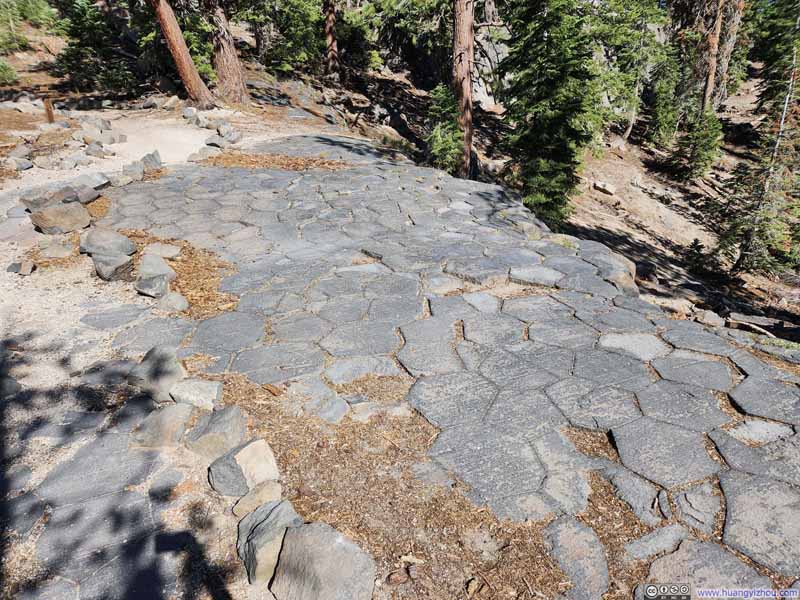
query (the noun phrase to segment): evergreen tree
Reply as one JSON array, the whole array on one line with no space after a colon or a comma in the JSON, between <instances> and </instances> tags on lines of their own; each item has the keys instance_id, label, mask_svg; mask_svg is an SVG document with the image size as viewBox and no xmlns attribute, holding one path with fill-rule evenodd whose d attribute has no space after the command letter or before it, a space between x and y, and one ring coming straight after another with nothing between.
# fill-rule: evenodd
<instances>
[{"instance_id":1,"label":"evergreen tree","mask_svg":"<svg viewBox=\"0 0 800 600\"><path fill-rule=\"evenodd\" d=\"M800 3L796 0L775 0L770 7L769 30L771 34L771 48L764 54L767 61L764 69L765 85L760 98L760 106L768 114L767 129L762 134L758 160L753 164L741 164L730 188L730 210L732 217L720 243L720 251L733 259L732 272L755 271L774 271L788 266L796 267L800 258L797 245L800 240L800 182L797 169L800 158L800 97L797 80L800 75Z\"/></svg>"},{"instance_id":2,"label":"evergreen tree","mask_svg":"<svg viewBox=\"0 0 800 600\"><path fill-rule=\"evenodd\" d=\"M506 107L506 118L514 128L507 141L514 175L521 185L527 203L542 219L557 223L568 214L568 199L578 182L578 171L586 150L597 137L602 127L602 99L599 68L595 61L589 22L591 6L578 0L511 0L504 16L510 29L509 54L500 64L500 74L507 82L500 96Z\"/></svg>"}]
</instances>

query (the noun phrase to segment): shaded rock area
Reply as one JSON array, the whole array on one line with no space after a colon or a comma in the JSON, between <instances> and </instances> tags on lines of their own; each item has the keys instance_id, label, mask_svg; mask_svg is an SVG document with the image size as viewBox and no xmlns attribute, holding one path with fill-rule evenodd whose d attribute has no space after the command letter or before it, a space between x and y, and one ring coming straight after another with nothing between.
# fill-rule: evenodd
<instances>
[{"instance_id":1,"label":"shaded rock area","mask_svg":"<svg viewBox=\"0 0 800 600\"><path fill-rule=\"evenodd\" d=\"M108 377L139 392L102 425L83 415L65 416L47 432L82 445L35 485L15 491L12 526L23 537L40 526L46 510L51 516L36 544L38 558L56 574L41 589L83 597L123 597L121 581L145 568L126 558L131 545L142 544L137 559L153 565L154 577L137 579L137 591L155 598L177 590L177 566L155 541L172 498L153 505L152 494L173 480L163 472L177 452L202 465L204 491L225 505L225 517L238 520L238 552L250 580L279 599L372 598L380 566L354 542L324 523L305 523L286 500L269 440L251 438L247 416L238 406L224 406L219 375L241 376L279 392L292 414L313 416L332 430L350 418L404 418L415 410L439 430L429 447L430 467L457 481L470 502L505 520L546 522L541 539L565 577L562 598L595 600L612 589L615 568L599 533L584 521L597 475L642 524L642 535L624 543L625 560L641 566L649 581L689 582L695 587L772 587L773 583L749 562L789 580L800 573L796 550L800 477L800 388L793 374L750 353L758 342L733 340L709 314L701 322L677 320L638 298L631 265L601 245L550 232L511 193L497 186L458 179L399 160L366 142L311 135L260 144L254 151L295 156L324 156L348 162L337 171L223 168L196 164L177 167L151 181L142 174L161 165L156 155L126 169L127 186L105 188L111 209L84 235L81 245L103 279L136 278L135 289L163 301L86 315L86 324L113 336L112 346L128 358L80 374L87 383ZM132 274L132 241L118 232L131 229L209 250L235 267L221 281L220 290L239 298L228 310L206 318L186 318L152 310L179 300L169 296L177 245L148 245ZM367 396L368 382L404 384L391 401ZM606 442L604 453L590 452L572 437L576 432ZM188 380L180 359L198 356L204 362ZM60 199L55 212L85 210L80 202ZM217 123L214 144L235 133ZM11 380L3 380L3 394L21 394ZM53 207L30 199L34 216ZM96 515L123 514L115 527Z\"/></svg>"}]
</instances>

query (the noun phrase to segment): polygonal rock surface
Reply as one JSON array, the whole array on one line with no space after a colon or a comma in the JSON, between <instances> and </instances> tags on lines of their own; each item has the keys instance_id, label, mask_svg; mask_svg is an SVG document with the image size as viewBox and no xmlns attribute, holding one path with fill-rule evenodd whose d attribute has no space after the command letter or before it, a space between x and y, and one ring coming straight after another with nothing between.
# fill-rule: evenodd
<instances>
[{"instance_id":1,"label":"polygonal rock surface","mask_svg":"<svg viewBox=\"0 0 800 600\"><path fill-rule=\"evenodd\" d=\"M686 483L703 479L720 471L721 466L710 458L705 446L702 434L689 431L673 425L656 421L648 417L644 417L636 421L613 429L612 432L622 461L625 466L649 480L668 488Z\"/></svg>"},{"instance_id":2,"label":"polygonal rock surface","mask_svg":"<svg viewBox=\"0 0 800 600\"><path fill-rule=\"evenodd\" d=\"M598 334L596 330L574 319L566 320L567 319L531 324L527 333L530 340L567 349L576 350L583 348L591 348L597 340Z\"/></svg>"},{"instance_id":3,"label":"polygonal rock surface","mask_svg":"<svg viewBox=\"0 0 800 600\"><path fill-rule=\"evenodd\" d=\"M490 345L497 344L511 344L522 340L525 327L523 323L514 318L500 314L496 315L481 315L464 319L464 338L475 343Z\"/></svg>"},{"instance_id":4,"label":"polygonal rock surface","mask_svg":"<svg viewBox=\"0 0 800 600\"><path fill-rule=\"evenodd\" d=\"M648 481L640 477L624 467L614 465L605 469L605 474L614 487L618 496L629 505L638 518L648 525L653 526L659 525L663 518L658 503L658 488Z\"/></svg>"},{"instance_id":5,"label":"polygonal rock surface","mask_svg":"<svg viewBox=\"0 0 800 600\"><path fill-rule=\"evenodd\" d=\"M716 526L716 517L722 507L720 495L714 493L714 488L708 481L672 495L677 507L677 514L680 519L689 526L700 531L709 537L713 532Z\"/></svg>"},{"instance_id":6,"label":"polygonal rock surface","mask_svg":"<svg viewBox=\"0 0 800 600\"><path fill-rule=\"evenodd\" d=\"M704 360L700 357L696 357L685 355L681 355L677 352L667 357L659 358L652 361L653 366L662 378L678 383L683 383L721 391L728 391L734 384L733 374L727 365L718 361Z\"/></svg>"},{"instance_id":7,"label":"polygonal rock surface","mask_svg":"<svg viewBox=\"0 0 800 600\"><path fill-rule=\"evenodd\" d=\"M566 420L563 415L542 392L531 389L519 388L507 388L500 391L485 416L485 422L500 431L517 436L522 440L533 440L549 433L567 424Z\"/></svg>"},{"instance_id":8,"label":"polygonal rock surface","mask_svg":"<svg viewBox=\"0 0 800 600\"><path fill-rule=\"evenodd\" d=\"M558 281L564 277L564 273L549 267L540 265L526 267L512 268L510 272L510 278L514 283L540 285L552 287L556 285Z\"/></svg>"},{"instance_id":9,"label":"polygonal rock surface","mask_svg":"<svg viewBox=\"0 0 800 600\"><path fill-rule=\"evenodd\" d=\"M371 600L376 573L374 561L353 542L325 523L313 523L287 530L273 581L270 589L278 600Z\"/></svg>"},{"instance_id":10,"label":"polygonal rock surface","mask_svg":"<svg viewBox=\"0 0 800 600\"><path fill-rule=\"evenodd\" d=\"M635 359L614 353L599 350L576 353L574 376L594 381L602 385L615 385L621 388L636 391L645 387L650 383L652 377L643 363Z\"/></svg>"},{"instance_id":11,"label":"polygonal rock surface","mask_svg":"<svg viewBox=\"0 0 800 600\"><path fill-rule=\"evenodd\" d=\"M231 450L214 461L209 468L209 482L214 490L223 495L234 496L243 496L258 485L266 481L279 479L279 473L275 457L266 441L258 439L246 443Z\"/></svg>"},{"instance_id":12,"label":"polygonal rock surface","mask_svg":"<svg viewBox=\"0 0 800 600\"><path fill-rule=\"evenodd\" d=\"M551 554L573 585L563 597L573 600L597 600L607 591L609 583L608 569L602 544L592 530L575 519L567 518L560 518L549 525L544 531L544 537L551 549Z\"/></svg>"},{"instance_id":13,"label":"polygonal rock surface","mask_svg":"<svg viewBox=\"0 0 800 600\"><path fill-rule=\"evenodd\" d=\"M730 356L735 350L725 340L714 334L707 332L701 325L690 322L681 322L686 324L674 329L670 329L662 334L663 339L677 348L721 356Z\"/></svg>"},{"instance_id":14,"label":"polygonal rock surface","mask_svg":"<svg viewBox=\"0 0 800 600\"><path fill-rule=\"evenodd\" d=\"M800 425L800 390L794 385L773 380L760 379L749 377L731 392L731 396L738 406L748 414L790 423L794 425Z\"/></svg>"},{"instance_id":15,"label":"polygonal rock surface","mask_svg":"<svg viewBox=\"0 0 800 600\"><path fill-rule=\"evenodd\" d=\"M303 522L288 501L281 501L277 500L263 504L240 521L238 528L237 553L244 563L250 584L260 583L266 586L272 579L284 539L284 535L287 529L301 526Z\"/></svg>"},{"instance_id":16,"label":"polygonal rock surface","mask_svg":"<svg viewBox=\"0 0 800 600\"><path fill-rule=\"evenodd\" d=\"M325 370L324 374L333 384L337 385L346 384L368 375L383 376L400 376L401 372L395 363L391 359L383 357L356 357L339 360Z\"/></svg>"},{"instance_id":17,"label":"polygonal rock surface","mask_svg":"<svg viewBox=\"0 0 800 600\"><path fill-rule=\"evenodd\" d=\"M264 334L264 320L246 313L232 312L222 314L204 321L199 324L191 342L195 347L203 349L220 350L234 352L251 346L260 340Z\"/></svg>"},{"instance_id":18,"label":"polygonal rock surface","mask_svg":"<svg viewBox=\"0 0 800 600\"><path fill-rule=\"evenodd\" d=\"M718 588L739 589L772 588L771 581L766 577L761 576L752 568L715 543L704 543L691 540L684 540L676 551L653 562L647 580L658 583L670 582L681 583L689 583L695 590L699 588Z\"/></svg>"},{"instance_id":19,"label":"polygonal rock surface","mask_svg":"<svg viewBox=\"0 0 800 600\"><path fill-rule=\"evenodd\" d=\"M260 347L240 353L234 361L232 366L233 370L247 374L249 378L258 383L278 383L302 376L320 372L325 362L325 355L319 348L310 343L278 343L267 346Z\"/></svg>"},{"instance_id":20,"label":"polygonal rock surface","mask_svg":"<svg viewBox=\"0 0 800 600\"><path fill-rule=\"evenodd\" d=\"M483 425L470 425L446 429L438 436L429 453L438 463L453 471L472 488L471 497L478 503L539 491L546 472L534 450L518 438Z\"/></svg>"},{"instance_id":21,"label":"polygonal rock surface","mask_svg":"<svg viewBox=\"0 0 800 600\"><path fill-rule=\"evenodd\" d=\"M599 343L600 347L610 350L617 350L633 356L643 361L650 361L659 357L665 356L670 353L670 348L655 335L644 333L609 333L601 337Z\"/></svg>"},{"instance_id":22,"label":"polygonal rock surface","mask_svg":"<svg viewBox=\"0 0 800 600\"><path fill-rule=\"evenodd\" d=\"M247 419L238 406L230 406L221 410L201 416L194 428L187 433L186 440L186 446L191 450L213 460L242 443L247 431Z\"/></svg>"},{"instance_id":23,"label":"polygonal rock surface","mask_svg":"<svg viewBox=\"0 0 800 600\"><path fill-rule=\"evenodd\" d=\"M385 322L360 321L341 325L320 341L321 347L332 355L345 357L362 356L373 354L391 354L399 344L399 340L395 333L393 324Z\"/></svg>"},{"instance_id":24,"label":"polygonal rock surface","mask_svg":"<svg viewBox=\"0 0 800 600\"><path fill-rule=\"evenodd\" d=\"M633 560L642 560L649 559L657 555L674 551L678 546L682 540L686 539L688 532L684 527L676 524L672 524L655 530L648 534L625 545L625 551L627 556Z\"/></svg>"},{"instance_id":25,"label":"polygonal rock surface","mask_svg":"<svg viewBox=\"0 0 800 600\"><path fill-rule=\"evenodd\" d=\"M781 574L794 576L800 569L800 555L797 551L795 542L800 536L800 493L795 487L763 477L751 475L735 471L731 471L720 476L720 482L727 504L723 541L759 563Z\"/></svg>"},{"instance_id":26,"label":"polygonal rock surface","mask_svg":"<svg viewBox=\"0 0 800 600\"><path fill-rule=\"evenodd\" d=\"M175 384L182 380L185 374L183 367L178 359L174 348L166 346L157 346L152 348L146 353L141 362L130 371L128 377L128 383L141 389L152 397L156 402L167 402L171 400L169 392Z\"/></svg>"},{"instance_id":27,"label":"polygonal rock surface","mask_svg":"<svg viewBox=\"0 0 800 600\"><path fill-rule=\"evenodd\" d=\"M740 442L723 431L719 430L710 433L711 438L722 456L731 468L757 475L763 475L795 485L800 486L800 434L795 434L786 438L779 439L759 447L753 447Z\"/></svg>"},{"instance_id":28,"label":"polygonal rock surface","mask_svg":"<svg viewBox=\"0 0 800 600\"><path fill-rule=\"evenodd\" d=\"M473 373L457 373L420 378L412 387L407 396L407 401L433 424L442 428L482 419L497 394L497 387L481 376Z\"/></svg>"},{"instance_id":29,"label":"polygonal rock surface","mask_svg":"<svg viewBox=\"0 0 800 600\"><path fill-rule=\"evenodd\" d=\"M762 445L792 436L794 432L791 426L785 424L753 418L748 418L731 428L727 429L727 433L741 442L757 445Z\"/></svg>"},{"instance_id":30,"label":"polygonal rock surface","mask_svg":"<svg viewBox=\"0 0 800 600\"><path fill-rule=\"evenodd\" d=\"M593 382L576 378L567 378L547 388L547 394L574 425L591 429L608 429L635 420L641 416L641 412L637 406L634 393L614 387L602 387Z\"/></svg>"},{"instance_id":31,"label":"polygonal rock surface","mask_svg":"<svg viewBox=\"0 0 800 600\"><path fill-rule=\"evenodd\" d=\"M655 419L700 432L710 431L728 422L730 418L719 407L719 402L711 391L703 388L661 380L638 392L637 395L642 412L646 415Z\"/></svg>"}]
</instances>

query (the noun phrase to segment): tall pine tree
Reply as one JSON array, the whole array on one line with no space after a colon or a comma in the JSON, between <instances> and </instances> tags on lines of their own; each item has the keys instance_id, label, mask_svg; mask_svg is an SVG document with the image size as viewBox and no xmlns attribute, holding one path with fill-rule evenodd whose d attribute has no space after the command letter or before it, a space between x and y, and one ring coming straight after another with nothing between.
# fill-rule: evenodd
<instances>
[{"instance_id":1,"label":"tall pine tree","mask_svg":"<svg viewBox=\"0 0 800 600\"><path fill-rule=\"evenodd\" d=\"M561 221L568 213L568 199L578 182L578 171L587 147L595 140L602 128L602 97L599 70L595 60L589 23L591 4L578 0L511 0L503 16L511 32L508 55L500 64L500 74L507 82L500 96L506 108L506 116L514 128L508 142L513 171L523 190L526 203L542 218L551 222Z\"/></svg>"},{"instance_id":2,"label":"tall pine tree","mask_svg":"<svg viewBox=\"0 0 800 600\"><path fill-rule=\"evenodd\" d=\"M800 92L798 88L800 73L800 2L796 0L775 0L771 3L768 24L770 44L765 54L764 87L760 96L759 106L768 115L762 128L759 155L755 164L744 164L739 167L730 190L730 212L734 215L721 239L720 250L734 260L732 273L747 271L772 271L800 265L800 257L797 246L800 241L800 173L797 168L800 161Z\"/></svg>"}]
</instances>

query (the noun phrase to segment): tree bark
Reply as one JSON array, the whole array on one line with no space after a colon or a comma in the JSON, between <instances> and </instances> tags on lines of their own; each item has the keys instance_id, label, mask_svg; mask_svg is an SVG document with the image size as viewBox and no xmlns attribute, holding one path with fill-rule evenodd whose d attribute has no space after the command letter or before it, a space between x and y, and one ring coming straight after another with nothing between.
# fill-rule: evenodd
<instances>
[{"instance_id":1,"label":"tree bark","mask_svg":"<svg viewBox=\"0 0 800 600\"><path fill-rule=\"evenodd\" d=\"M243 71L228 24L224 9L216 0L212 0L209 4L209 10L214 28L213 39L213 65L218 78L218 85L219 93L229 102L239 104L245 104L249 102L249 95L245 84Z\"/></svg>"},{"instance_id":2,"label":"tree bark","mask_svg":"<svg viewBox=\"0 0 800 600\"><path fill-rule=\"evenodd\" d=\"M708 37L708 55L707 66L708 70L706 78L702 107L703 111L710 109L716 81L720 38L724 14L725 0L718 0L716 10L713 28Z\"/></svg>"},{"instance_id":3,"label":"tree bark","mask_svg":"<svg viewBox=\"0 0 800 600\"><path fill-rule=\"evenodd\" d=\"M466 178L470 176L473 135L473 114L472 77L474 62L474 0L454 0L454 14L453 69L454 89L459 110L459 124L463 134L463 148L462 163L459 174Z\"/></svg>"},{"instance_id":4,"label":"tree bark","mask_svg":"<svg viewBox=\"0 0 800 600\"><path fill-rule=\"evenodd\" d=\"M719 51L718 70L719 76L715 94L714 95L714 106L717 107L728 98L729 69L731 60L737 44L739 32L746 4L746 0L735 0L728 8Z\"/></svg>"},{"instance_id":5,"label":"tree bark","mask_svg":"<svg viewBox=\"0 0 800 600\"><path fill-rule=\"evenodd\" d=\"M336 19L336 11L335 0L325 0L323 5L324 17L324 29L326 45L325 68L325 72L329 74L338 72L339 68L339 64L338 47L335 33Z\"/></svg>"},{"instance_id":6,"label":"tree bark","mask_svg":"<svg viewBox=\"0 0 800 600\"><path fill-rule=\"evenodd\" d=\"M205 84L201 79L187 47L179 25L172 9L167 0L149 0L154 11L175 64L188 95L200 108L211 108L214 104L213 97Z\"/></svg>"}]
</instances>

